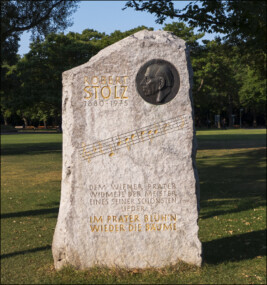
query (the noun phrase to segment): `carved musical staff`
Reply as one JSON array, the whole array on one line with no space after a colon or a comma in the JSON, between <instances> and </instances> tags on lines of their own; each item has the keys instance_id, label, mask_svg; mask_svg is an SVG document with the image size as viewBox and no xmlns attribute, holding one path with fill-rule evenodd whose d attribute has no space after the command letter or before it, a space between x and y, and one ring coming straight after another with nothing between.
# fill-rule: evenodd
<instances>
[{"instance_id":1,"label":"carved musical staff","mask_svg":"<svg viewBox=\"0 0 267 285\"><path fill-rule=\"evenodd\" d=\"M152 143L154 139L160 136L164 135L181 130L186 130L188 126L188 121L184 115L166 120L159 123L154 124L129 132L110 138L86 145L83 141L81 148L80 146L79 151L84 160L91 162L92 158L96 157L100 155L107 155L110 157L115 156L116 152L123 148L127 148L129 152L132 146L138 143L149 141Z\"/></svg>"}]
</instances>

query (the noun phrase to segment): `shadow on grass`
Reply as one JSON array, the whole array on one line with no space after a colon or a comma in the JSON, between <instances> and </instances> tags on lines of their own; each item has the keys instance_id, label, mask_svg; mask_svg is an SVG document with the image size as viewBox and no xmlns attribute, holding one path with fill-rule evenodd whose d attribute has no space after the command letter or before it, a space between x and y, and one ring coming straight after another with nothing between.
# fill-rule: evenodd
<instances>
[{"instance_id":1,"label":"shadow on grass","mask_svg":"<svg viewBox=\"0 0 267 285\"><path fill-rule=\"evenodd\" d=\"M231 262L240 261L246 259L251 259L257 257L261 257L266 255L266 247L264 246L266 243L266 230L261 230L248 233L220 239L215 240L203 243L203 257L204 263L210 264L214 264L214 265L226 262ZM50 250L52 246L48 245L47 246L5 254L1 255L1 259L12 257L19 255L24 255L24 254L37 252L45 250Z\"/></svg>"},{"instance_id":2,"label":"shadow on grass","mask_svg":"<svg viewBox=\"0 0 267 285\"><path fill-rule=\"evenodd\" d=\"M232 261L230 262L240 261L246 259L251 259L257 257L261 257L266 255L266 232L267 231L263 230L256 231L224 238L218 239L203 243L203 257L204 263L213 264L217 264Z\"/></svg>"},{"instance_id":3,"label":"shadow on grass","mask_svg":"<svg viewBox=\"0 0 267 285\"><path fill-rule=\"evenodd\" d=\"M260 198L256 198L252 199L253 198L249 199L238 201L235 202L234 200L230 202L228 201L214 202L209 202L208 204L204 202L201 202L201 209L208 208L212 209L216 209L216 207L220 208L227 208L232 207L232 209L225 209L209 211L207 214L200 214L200 218L202 219L206 219L211 218L215 216L219 216L221 215L239 213L237 212L246 211L255 208L263 206L267 205L266 204L265 198L264 200L260 200Z\"/></svg>"},{"instance_id":4,"label":"shadow on grass","mask_svg":"<svg viewBox=\"0 0 267 285\"><path fill-rule=\"evenodd\" d=\"M197 161L200 180L200 203L201 209L200 216L202 219L225 214L235 213L248 210L257 207L265 205L266 197L266 183L265 185L266 175L265 160L266 154L265 149L259 149L255 150L249 150L242 152L228 154L214 158L210 156L206 158L202 158ZM216 165L214 165L214 161L216 161Z\"/></svg>"},{"instance_id":5,"label":"shadow on grass","mask_svg":"<svg viewBox=\"0 0 267 285\"><path fill-rule=\"evenodd\" d=\"M19 255L23 255L25 254L37 252L45 250L50 250L51 248L51 246L49 245L45 246L32 249L20 251L15 252L1 255L0 258L1 259L12 257Z\"/></svg>"},{"instance_id":6,"label":"shadow on grass","mask_svg":"<svg viewBox=\"0 0 267 285\"><path fill-rule=\"evenodd\" d=\"M43 209L37 210L33 210L18 212L11 213L1 214L1 219L10 218L18 217L33 216L43 215L48 214L55 213L57 214L59 209L58 207L56 208Z\"/></svg>"},{"instance_id":7,"label":"shadow on grass","mask_svg":"<svg viewBox=\"0 0 267 285\"><path fill-rule=\"evenodd\" d=\"M197 135L198 147L199 150L218 149L228 149L249 148L266 147L266 134L249 134L245 135L235 134L218 134L214 135Z\"/></svg>"},{"instance_id":8,"label":"shadow on grass","mask_svg":"<svg viewBox=\"0 0 267 285\"><path fill-rule=\"evenodd\" d=\"M25 155L42 154L56 152L61 153L62 149L62 143L60 142L52 142L54 143L49 142L51 143L28 143L14 144L10 144L2 146L1 151L1 155Z\"/></svg>"},{"instance_id":9,"label":"shadow on grass","mask_svg":"<svg viewBox=\"0 0 267 285\"><path fill-rule=\"evenodd\" d=\"M264 134L239 135L235 134L224 134L220 135L216 134L216 135L197 135L198 147L199 150L218 149L226 149L245 148L249 148L266 147L266 135ZM3 155L18 155L47 153L56 152L62 152L62 142L42 142L40 143L30 143L8 144L2 145L1 151Z\"/></svg>"}]
</instances>

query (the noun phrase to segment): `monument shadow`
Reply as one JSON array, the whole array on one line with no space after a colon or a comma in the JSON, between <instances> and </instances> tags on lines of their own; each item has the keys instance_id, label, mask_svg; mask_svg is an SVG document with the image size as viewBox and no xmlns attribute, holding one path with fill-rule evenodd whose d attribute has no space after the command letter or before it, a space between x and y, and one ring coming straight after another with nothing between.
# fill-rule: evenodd
<instances>
[{"instance_id":1,"label":"monument shadow","mask_svg":"<svg viewBox=\"0 0 267 285\"><path fill-rule=\"evenodd\" d=\"M214 265L226 262L237 262L242 260L256 258L256 257L261 258L266 255L266 230L260 230L256 231L224 238L214 240L207 242L202 242L203 250L203 263L212 264Z\"/></svg>"},{"instance_id":2,"label":"monument shadow","mask_svg":"<svg viewBox=\"0 0 267 285\"><path fill-rule=\"evenodd\" d=\"M246 150L233 154L231 153L217 157L219 163L213 164L210 155L207 157L202 157L198 161L198 168L199 172L201 193L200 200L200 219L206 219L211 218L216 216L233 214L257 208L266 206L266 194L265 175L266 170L264 166L266 154L263 148L262 149ZM203 262L210 264L217 264L225 262L232 262L255 258L257 257L261 258L266 255L266 230L255 231L212 240L213 241L203 242Z\"/></svg>"},{"instance_id":3,"label":"monument shadow","mask_svg":"<svg viewBox=\"0 0 267 285\"><path fill-rule=\"evenodd\" d=\"M11 144L5 145L1 147L1 154L2 156L7 155L26 155L43 154L56 152L57 153L61 153L62 151L62 143L60 142L49 142L45 143L41 142L43 143L29 143Z\"/></svg>"},{"instance_id":4,"label":"monument shadow","mask_svg":"<svg viewBox=\"0 0 267 285\"><path fill-rule=\"evenodd\" d=\"M0 259L8 258L20 255L28 254L29 253L33 253L45 250L50 250L52 246L48 245L47 246L39 247L27 250L19 251L14 252L6 254L2 254L0 257Z\"/></svg>"},{"instance_id":5,"label":"monument shadow","mask_svg":"<svg viewBox=\"0 0 267 285\"><path fill-rule=\"evenodd\" d=\"M15 218L33 216L45 215L52 214L57 214L49 217L50 218L56 218L58 213L59 208L57 207L55 208L49 208L34 210L23 211L11 213L1 214L1 219L11 218Z\"/></svg>"},{"instance_id":6,"label":"monument shadow","mask_svg":"<svg viewBox=\"0 0 267 285\"><path fill-rule=\"evenodd\" d=\"M205 157L200 158L197 163L199 171L201 193L200 198L200 205L201 209L200 218L204 219L220 215L235 213L248 210L257 207L265 205L266 197L266 192L265 177L266 171L264 166L265 160L265 149L259 149L255 150L248 150L243 152L239 152L235 154L228 154L218 157L220 163L210 165L205 161Z\"/></svg>"},{"instance_id":7,"label":"monument shadow","mask_svg":"<svg viewBox=\"0 0 267 285\"><path fill-rule=\"evenodd\" d=\"M222 130L222 134L210 135L203 135L199 134L197 135L198 147L199 150L220 149L232 149L247 148L251 148L266 147L266 134L248 134L244 135L234 134L224 134Z\"/></svg>"}]
</instances>

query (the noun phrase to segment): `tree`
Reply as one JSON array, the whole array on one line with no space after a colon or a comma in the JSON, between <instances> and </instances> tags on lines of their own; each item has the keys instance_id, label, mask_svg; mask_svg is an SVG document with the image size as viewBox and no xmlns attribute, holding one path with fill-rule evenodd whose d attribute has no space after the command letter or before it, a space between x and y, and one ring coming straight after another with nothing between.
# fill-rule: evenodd
<instances>
[{"instance_id":1,"label":"tree","mask_svg":"<svg viewBox=\"0 0 267 285\"><path fill-rule=\"evenodd\" d=\"M106 47L131 35L137 32L145 29L149 30L153 30L153 28L151 28L144 26L138 26L138 27L128 30L124 32L118 31L120 30L115 30L114 32L109 35L107 35L101 39L102 40L98 42L98 46L102 49Z\"/></svg>"},{"instance_id":2,"label":"tree","mask_svg":"<svg viewBox=\"0 0 267 285\"><path fill-rule=\"evenodd\" d=\"M237 101L237 86L234 78L234 74L232 70L233 64L228 56L231 46L226 51L226 45L221 44L220 40L210 42L205 40L205 46L199 46L197 41L204 36L205 33L195 34L192 27L188 27L183 23L174 22L174 23L165 25L164 30L171 31L177 36L185 40L190 47L191 51L191 60L194 73L194 78L193 93L195 105L195 111L198 123L202 124L211 119L212 115L224 113L228 113L230 126L231 125L233 108Z\"/></svg>"},{"instance_id":3,"label":"tree","mask_svg":"<svg viewBox=\"0 0 267 285\"><path fill-rule=\"evenodd\" d=\"M91 39L90 30L86 30L82 35L75 33L70 33L65 36L63 33L59 34L49 34L43 42L38 39L31 44L29 53L22 58L18 64L18 75L21 81L19 97L17 101L20 105L20 114L28 113L33 118L43 121L45 126L48 119L53 117L55 124L60 124L61 116L61 93L62 89L61 80L61 76L63 71L70 69L87 61L100 50ZM101 38L101 34L91 30L94 35ZM31 112L22 111L29 110L30 107Z\"/></svg>"},{"instance_id":4,"label":"tree","mask_svg":"<svg viewBox=\"0 0 267 285\"><path fill-rule=\"evenodd\" d=\"M5 126L6 125L8 125L8 121L12 114L13 113L14 113L16 109L15 105L17 92L16 92L19 85L18 84L19 81L17 75L17 67L16 65L12 65L4 64L2 67L3 73L1 74L1 78L2 84L0 94L1 99L1 103L0 107L1 109L1 113L3 117Z\"/></svg>"},{"instance_id":5,"label":"tree","mask_svg":"<svg viewBox=\"0 0 267 285\"><path fill-rule=\"evenodd\" d=\"M125 5L124 9L129 7L133 8L137 11L145 11L154 14L157 18L156 22L162 23L169 17L176 20L183 21L190 25L190 28L196 27L202 32L215 33L213 32L221 33L221 44L211 43L204 42L205 46L200 47L196 50L195 54L191 53L192 63L194 71L194 92L196 112L202 116L210 110L218 112L222 110L224 113L227 106L230 126L232 121L231 114L234 108L240 107L240 103L245 106L247 110L253 110L254 121L257 114L264 114L262 106L266 92L266 79L266 1L216 0L191 1L182 9L175 9L172 0L129 0Z\"/></svg>"},{"instance_id":6,"label":"tree","mask_svg":"<svg viewBox=\"0 0 267 285\"><path fill-rule=\"evenodd\" d=\"M19 83L16 79L16 87L12 88L10 82L10 78L16 76L16 72L10 72L15 70L14 66L17 64L18 60L17 52L19 47L19 42L21 34L25 31L32 31L32 39L37 38L42 39L49 33L63 30L72 24L68 17L76 10L78 1L54 0L49 1L45 0L36 1L30 0L15 0L2 0L1 3L1 84L3 87L1 91L1 114L3 115L5 123L12 112L11 109L14 109L17 101L13 100L14 92L18 94Z\"/></svg>"},{"instance_id":7,"label":"tree","mask_svg":"<svg viewBox=\"0 0 267 285\"><path fill-rule=\"evenodd\" d=\"M228 1L214 0L192 1L188 3L184 9L175 9L172 0L151 0L145 1L129 0L126 4L124 9L128 7L132 7L137 11L146 11L150 13L155 14L157 18L156 22L162 24L166 19L168 17L186 22L192 27L198 27L200 31L210 33L215 32L224 34L224 39L236 44L242 44L246 43L247 47L253 48L257 47L258 49L265 50L266 48L266 1L246 1L238 0Z\"/></svg>"},{"instance_id":8,"label":"tree","mask_svg":"<svg viewBox=\"0 0 267 285\"><path fill-rule=\"evenodd\" d=\"M219 114L223 115L227 114L230 128L232 125L232 117L233 111L239 104L238 91L240 87L235 76L235 65L236 61L232 47L221 43L219 39L212 41L207 41L206 46L202 47L202 51L192 58L192 64L194 71L194 86L193 90L195 106L197 116L203 120L211 119L209 116Z\"/></svg>"},{"instance_id":9,"label":"tree","mask_svg":"<svg viewBox=\"0 0 267 285\"><path fill-rule=\"evenodd\" d=\"M256 127L257 125L257 114L264 114L266 106L266 78L262 79L260 73L254 70L248 65L243 65L240 69L238 73L239 80L242 81L241 87L239 91L240 104L248 110L245 111L251 111L253 118L253 126Z\"/></svg>"},{"instance_id":10,"label":"tree","mask_svg":"<svg viewBox=\"0 0 267 285\"><path fill-rule=\"evenodd\" d=\"M60 124L61 120L62 72L66 71L87 61L103 48L146 27L142 26L125 32L116 31L109 36L104 33L100 33L94 30L86 29L81 34L71 32L66 35L62 33L58 34L49 34L43 42L37 39L30 45L30 52L23 57L19 62L17 66L17 71L19 79L19 92L14 103L19 105L18 109L21 117L26 125L31 118L42 122L46 125L47 121L53 118L55 124Z\"/></svg>"},{"instance_id":11,"label":"tree","mask_svg":"<svg viewBox=\"0 0 267 285\"><path fill-rule=\"evenodd\" d=\"M30 0L18 0L14 1L8 0L1 0L1 56L2 60L7 60L9 63L13 61L16 55L19 46L18 41L19 43L20 36L23 32L31 30L33 37L43 37L47 34L65 29L73 23L67 18L76 10L78 1L56 0L49 0L51 1L43 0L38 1Z\"/></svg>"},{"instance_id":12,"label":"tree","mask_svg":"<svg viewBox=\"0 0 267 285\"><path fill-rule=\"evenodd\" d=\"M191 49L191 51L200 45L196 42L204 36L204 33L195 34L193 30L195 29L192 27L187 27L184 23L180 22L174 22L170 24L166 24L163 29L163 30L172 32L176 36L181 38L187 42Z\"/></svg>"}]
</instances>

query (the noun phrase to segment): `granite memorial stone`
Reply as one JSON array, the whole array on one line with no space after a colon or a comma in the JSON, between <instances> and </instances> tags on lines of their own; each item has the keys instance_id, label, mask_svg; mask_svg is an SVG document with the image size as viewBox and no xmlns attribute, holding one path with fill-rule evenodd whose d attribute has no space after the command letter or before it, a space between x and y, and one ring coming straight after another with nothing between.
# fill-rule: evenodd
<instances>
[{"instance_id":1,"label":"granite memorial stone","mask_svg":"<svg viewBox=\"0 0 267 285\"><path fill-rule=\"evenodd\" d=\"M198 221L199 189L197 172L195 163L196 147L191 91L192 73L189 57L189 51L184 41L165 31L151 31L143 30L104 49L86 63L63 73L63 98L62 102L63 116L63 163L60 208L52 246L55 268L59 269L68 264L84 270L95 265L116 266L131 268L161 267L181 261L201 266L201 244L198 238Z\"/></svg>"}]
</instances>

